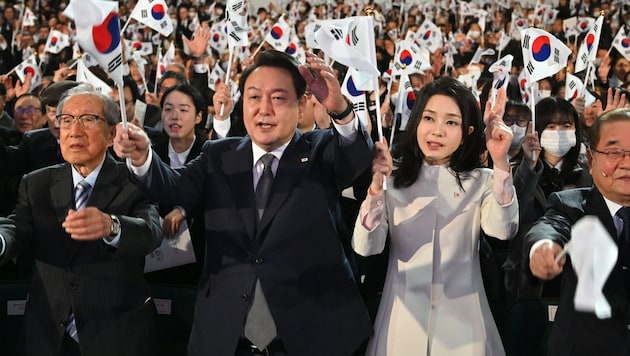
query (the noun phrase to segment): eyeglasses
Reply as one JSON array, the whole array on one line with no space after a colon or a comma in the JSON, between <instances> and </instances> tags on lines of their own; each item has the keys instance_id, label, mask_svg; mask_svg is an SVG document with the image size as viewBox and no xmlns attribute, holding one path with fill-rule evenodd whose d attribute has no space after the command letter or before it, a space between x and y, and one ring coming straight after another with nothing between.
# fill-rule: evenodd
<instances>
[{"instance_id":1,"label":"eyeglasses","mask_svg":"<svg viewBox=\"0 0 630 356\"><path fill-rule=\"evenodd\" d=\"M503 120L507 126L512 126L515 122L518 126L523 127L527 126L530 120L525 116L513 115L504 115Z\"/></svg>"},{"instance_id":2,"label":"eyeglasses","mask_svg":"<svg viewBox=\"0 0 630 356\"><path fill-rule=\"evenodd\" d=\"M70 128L74 125L75 120L79 122L80 126L85 129L92 129L96 128L99 120L106 121L101 117L94 114L83 114L79 116L75 116L70 114L62 114L55 116L61 128L66 129Z\"/></svg>"},{"instance_id":3,"label":"eyeglasses","mask_svg":"<svg viewBox=\"0 0 630 356\"><path fill-rule=\"evenodd\" d=\"M597 153L604 155L609 162L615 163L620 161L626 157L626 155L630 156L630 150L626 150L619 148L611 148L600 151L593 148L590 148L591 151Z\"/></svg>"},{"instance_id":4,"label":"eyeglasses","mask_svg":"<svg viewBox=\"0 0 630 356\"><path fill-rule=\"evenodd\" d=\"M22 108L20 107L14 109L14 113L20 115L28 114L30 115L34 114L39 111L41 111L41 108L31 106L31 107Z\"/></svg>"}]
</instances>

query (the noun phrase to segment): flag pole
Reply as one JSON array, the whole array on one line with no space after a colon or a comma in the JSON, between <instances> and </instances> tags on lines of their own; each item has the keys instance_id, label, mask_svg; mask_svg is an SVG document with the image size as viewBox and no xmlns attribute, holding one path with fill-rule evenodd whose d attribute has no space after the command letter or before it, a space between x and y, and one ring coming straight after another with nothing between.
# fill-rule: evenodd
<instances>
[{"instance_id":1,"label":"flag pole","mask_svg":"<svg viewBox=\"0 0 630 356\"><path fill-rule=\"evenodd\" d=\"M234 48L230 46L229 50L228 63L226 72L226 76L225 83L229 83L233 56ZM221 118L224 114L224 103L221 104L220 113Z\"/></svg>"},{"instance_id":2,"label":"flag pole","mask_svg":"<svg viewBox=\"0 0 630 356\"><path fill-rule=\"evenodd\" d=\"M534 89L534 85L532 84L529 89L530 89L530 102L532 117L532 133L536 132L535 125L535 119L536 121L535 114L535 102ZM532 151L532 161L536 161L536 151Z\"/></svg>"},{"instance_id":3,"label":"flag pole","mask_svg":"<svg viewBox=\"0 0 630 356\"><path fill-rule=\"evenodd\" d=\"M125 23L121 30L120 34L123 38L124 33L132 18L130 15L129 17ZM134 8L135 10L135 7ZM133 11L132 12L133 14Z\"/></svg>"},{"instance_id":4,"label":"flag pole","mask_svg":"<svg viewBox=\"0 0 630 356\"><path fill-rule=\"evenodd\" d=\"M122 84L120 83L116 83L116 85L118 89L119 99L119 103L121 115L121 119L122 125L124 130L127 131L128 125L127 117L125 107L124 88Z\"/></svg>"}]
</instances>

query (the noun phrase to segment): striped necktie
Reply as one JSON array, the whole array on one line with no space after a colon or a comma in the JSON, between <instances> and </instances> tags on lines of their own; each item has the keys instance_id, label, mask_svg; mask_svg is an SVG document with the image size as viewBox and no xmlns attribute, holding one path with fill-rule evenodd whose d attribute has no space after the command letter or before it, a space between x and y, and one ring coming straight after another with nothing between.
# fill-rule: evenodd
<instances>
[{"instance_id":1,"label":"striped necktie","mask_svg":"<svg viewBox=\"0 0 630 356\"><path fill-rule=\"evenodd\" d=\"M81 180L75 188L75 209L78 210L85 208L87 205L87 201L89 197L91 186L87 181ZM71 310L68 322L66 326L66 331L76 342L80 342L79 341L74 313Z\"/></svg>"}]
</instances>

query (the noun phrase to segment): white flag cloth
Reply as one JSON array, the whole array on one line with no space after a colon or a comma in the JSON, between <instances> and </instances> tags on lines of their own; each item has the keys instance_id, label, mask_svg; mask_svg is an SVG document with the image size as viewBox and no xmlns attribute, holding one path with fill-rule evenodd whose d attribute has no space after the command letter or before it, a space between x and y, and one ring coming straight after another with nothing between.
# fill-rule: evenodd
<instances>
[{"instance_id":1,"label":"white flag cloth","mask_svg":"<svg viewBox=\"0 0 630 356\"><path fill-rule=\"evenodd\" d=\"M234 27L234 23L230 21L226 21L226 28L228 44L229 48L233 48L243 46L248 46L249 44L248 35L247 31L239 27Z\"/></svg>"},{"instance_id":2,"label":"white flag cloth","mask_svg":"<svg viewBox=\"0 0 630 356\"><path fill-rule=\"evenodd\" d=\"M532 85L526 74L526 70L522 70L518 77L519 89L524 103L529 104L530 102L530 86Z\"/></svg>"},{"instance_id":3,"label":"white flag cloth","mask_svg":"<svg viewBox=\"0 0 630 356\"><path fill-rule=\"evenodd\" d=\"M575 63L575 73L578 73L587 68L587 62L594 62L596 58L597 51L599 44L601 31L603 23L604 16L599 16L595 22L593 26L588 32L579 48L577 57Z\"/></svg>"},{"instance_id":4,"label":"white flag cloth","mask_svg":"<svg viewBox=\"0 0 630 356\"><path fill-rule=\"evenodd\" d=\"M72 0L65 10L63 14L75 21L77 34L76 40L84 51L92 55L99 64L110 76L119 85L123 86L122 51L122 44L120 34L120 23L118 13L118 3L114 1L80 0Z\"/></svg>"},{"instance_id":5,"label":"white flag cloth","mask_svg":"<svg viewBox=\"0 0 630 356\"><path fill-rule=\"evenodd\" d=\"M419 46L428 48L431 53L433 53L437 50L443 47L443 38L441 30L431 21L427 19L423 23L416 32L415 41Z\"/></svg>"},{"instance_id":6,"label":"white flag cloth","mask_svg":"<svg viewBox=\"0 0 630 356\"><path fill-rule=\"evenodd\" d=\"M290 39L290 35L291 29L284 19L284 17L280 17L275 24L274 24L269 32L265 37L265 41L271 45L275 49L279 51L284 51L287 47L289 43Z\"/></svg>"},{"instance_id":7,"label":"white flag cloth","mask_svg":"<svg viewBox=\"0 0 630 356\"><path fill-rule=\"evenodd\" d=\"M553 9L550 5L542 4L538 1L535 8L534 13L534 18L537 25L540 26L544 23L545 19L545 16L546 12Z\"/></svg>"},{"instance_id":8,"label":"white flag cloth","mask_svg":"<svg viewBox=\"0 0 630 356\"><path fill-rule=\"evenodd\" d=\"M339 22L343 27L336 26L334 21L326 22L316 34L317 41L321 49L331 58L338 62L358 71L353 77L358 88L362 90L376 90L374 81L380 74L376 64L376 55L372 16L355 16L346 18L349 22ZM346 31L344 31L345 24L347 24Z\"/></svg>"},{"instance_id":9,"label":"white flag cloth","mask_svg":"<svg viewBox=\"0 0 630 356\"><path fill-rule=\"evenodd\" d=\"M35 26L36 24L36 17L34 13L29 9L31 8L26 7L24 11L22 22L22 29L26 26Z\"/></svg>"},{"instance_id":10,"label":"white flag cloth","mask_svg":"<svg viewBox=\"0 0 630 356\"><path fill-rule=\"evenodd\" d=\"M529 25L529 22L527 18L520 17L512 15L510 30L510 36L513 37L516 33L520 33L523 30L527 29Z\"/></svg>"},{"instance_id":11,"label":"white flag cloth","mask_svg":"<svg viewBox=\"0 0 630 356\"><path fill-rule=\"evenodd\" d=\"M51 30L46 42L45 46L44 51L49 53L56 54L60 53L66 47L70 46L70 40L69 35L61 33L62 32L55 30Z\"/></svg>"},{"instance_id":12,"label":"white flag cloth","mask_svg":"<svg viewBox=\"0 0 630 356\"><path fill-rule=\"evenodd\" d=\"M216 90L216 84L225 79L226 74L222 67L220 66L218 62L214 64L214 66L208 77L208 87L214 91Z\"/></svg>"},{"instance_id":13,"label":"white flag cloth","mask_svg":"<svg viewBox=\"0 0 630 356\"><path fill-rule=\"evenodd\" d=\"M563 30L567 39L572 36L576 36L579 35L579 31L577 29L577 17L572 17L563 20Z\"/></svg>"},{"instance_id":14,"label":"white flag cloth","mask_svg":"<svg viewBox=\"0 0 630 356\"><path fill-rule=\"evenodd\" d=\"M239 31L248 29L248 3L246 0L228 0L226 3L226 22L232 22L234 28L238 29Z\"/></svg>"},{"instance_id":15,"label":"white flag cloth","mask_svg":"<svg viewBox=\"0 0 630 356\"><path fill-rule=\"evenodd\" d=\"M482 57L488 55L494 55L495 53L494 49L490 48L485 49L481 47L478 47L470 61L470 63L479 63Z\"/></svg>"},{"instance_id":16,"label":"white flag cloth","mask_svg":"<svg viewBox=\"0 0 630 356\"><path fill-rule=\"evenodd\" d=\"M576 29L579 33L583 33L589 31L593 26L595 22L595 19L591 17L581 17L577 19L575 27Z\"/></svg>"},{"instance_id":17,"label":"white flag cloth","mask_svg":"<svg viewBox=\"0 0 630 356\"><path fill-rule=\"evenodd\" d=\"M585 216L572 226L571 237L567 247L571 257L571 261L578 279L574 299L575 309L584 312L593 312L600 319L606 319L611 317L611 307L602 291L603 287L615 265L618 257L618 249L614 240L608 233L598 218L594 216Z\"/></svg>"},{"instance_id":18,"label":"white flag cloth","mask_svg":"<svg viewBox=\"0 0 630 356\"><path fill-rule=\"evenodd\" d=\"M127 58L131 58L134 52L138 52L140 55L149 56L153 53L153 46L152 42L143 42L139 41L125 40L125 46L126 54Z\"/></svg>"},{"instance_id":19,"label":"white flag cloth","mask_svg":"<svg viewBox=\"0 0 630 356\"><path fill-rule=\"evenodd\" d=\"M112 92L112 89L103 81L100 78L93 74L85 64L82 59L79 59L77 63L76 81L80 83L87 83L93 86L96 91L108 94Z\"/></svg>"},{"instance_id":20,"label":"white flag cloth","mask_svg":"<svg viewBox=\"0 0 630 356\"><path fill-rule=\"evenodd\" d=\"M353 79L353 71L348 70L346 73L341 89L343 95L350 99L353 104L355 114L360 119L364 126L366 126L369 119L369 114L368 109L366 103L366 98L365 91L357 89Z\"/></svg>"},{"instance_id":21,"label":"white flag cloth","mask_svg":"<svg viewBox=\"0 0 630 356\"><path fill-rule=\"evenodd\" d=\"M227 33L225 28L226 24L223 20L214 24L210 28L210 33L209 46L216 51L221 54L227 51L228 45Z\"/></svg>"},{"instance_id":22,"label":"white flag cloth","mask_svg":"<svg viewBox=\"0 0 630 356\"><path fill-rule=\"evenodd\" d=\"M30 74L32 75L31 82L31 90L38 86L41 82L41 71L38 65L36 58L34 54L32 54L22 62L16 66L14 70L20 81L24 83L27 75Z\"/></svg>"},{"instance_id":23,"label":"white flag cloth","mask_svg":"<svg viewBox=\"0 0 630 356\"><path fill-rule=\"evenodd\" d=\"M173 31L173 24L168 13L168 6L164 0L139 0L133 10L130 17L158 32L166 37L170 36Z\"/></svg>"},{"instance_id":24,"label":"white flag cloth","mask_svg":"<svg viewBox=\"0 0 630 356\"><path fill-rule=\"evenodd\" d=\"M585 106L587 107L594 103L596 99L587 89L585 92L585 87L583 83L580 78L570 73L566 73L565 86L565 97L564 99L571 102L576 98L580 96L584 95L585 99Z\"/></svg>"},{"instance_id":25,"label":"white flag cloth","mask_svg":"<svg viewBox=\"0 0 630 356\"><path fill-rule=\"evenodd\" d=\"M402 73L399 82L399 93L398 93L396 106L394 111L396 115L400 115L400 125L399 130L404 131L409 120L411 111L415 103L416 97L411 82L407 73Z\"/></svg>"},{"instance_id":26,"label":"white flag cloth","mask_svg":"<svg viewBox=\"0 0 630 356\"><path fill-rule=\"evenodd\" d=\"M422 50L419 46L412 42L403 40L397 44L393 62L394 75L399 75L403 73L410 73L419 72L432 69L429 58Z\"/></svg>"},{"instance_id":27,"label":"white flag cloth","mask_svg":"<svg viewBox=\"0 0 630 356\"><path fill-rule=\"evenodd\" d=\"M156 76L155 83L157 84L163 75L166 71L166 67L171 64L175 62L175 46L172 42L171 44L165 53L166 54L162 54L161 51L158 51L157 65L156 72Z\"/></svg>"},{"instance_id":28,"label":"white flag cloth","mask_svg":"<svg viewBox=\"0 0 630 356\"><path fill-rule=\"evenodd\" d=\"M630 61L630 40L626 34L624 25L622 25L618 31L616 35L613 40L613 47L622 55L628 60Z\"/></svg>"},{"instance_id":29,"label":"white flag cloth","mask_svg":"<svg viewBox=\"0 0 630 356\"><path fill-rule=\"evenodd\" d=\"M521 45L523 56L524 67L523 71L527 74L530 81L534 82L553 75L560 70L565 68L571 51L568 47L554 36L545 31L534 28L529 28L521 32Z\"/></svg>"},{"instance_id":30,"label":"white flag cloth","mask_svg":"<svg viewBox=\"0 0 630 356\"><path fill-rule=\"evenodd\" d=\"M506 88L509 81L509 77L512 66L513 57L510 53L492 64L489 69L489 73L493 73L493 77L491 101L493 104L498 90L505 87Z\"/></svg>"}]
</instances>

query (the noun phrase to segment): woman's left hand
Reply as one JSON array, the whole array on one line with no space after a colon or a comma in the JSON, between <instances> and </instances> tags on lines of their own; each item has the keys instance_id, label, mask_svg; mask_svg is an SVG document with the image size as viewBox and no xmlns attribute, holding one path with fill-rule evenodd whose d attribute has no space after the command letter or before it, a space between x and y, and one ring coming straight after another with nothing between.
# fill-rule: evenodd
<instances>
[{"instance_id":1,"label":"woman's left hand","mask_svg":"<svg viewBox=\"0 0 630 356\"><path fill-rule=\"evenodd\" d=\"M489 100L486 104L486 108L484 114L484 118L486 143L486 147L492 158L495 167L507 171L511 170L508 157L508 153L513 136L512 130L503 122L502 118L504 113L506 100L506 93L504 87L498 91L494 106Z\"/></svg>"}]
</instances>

